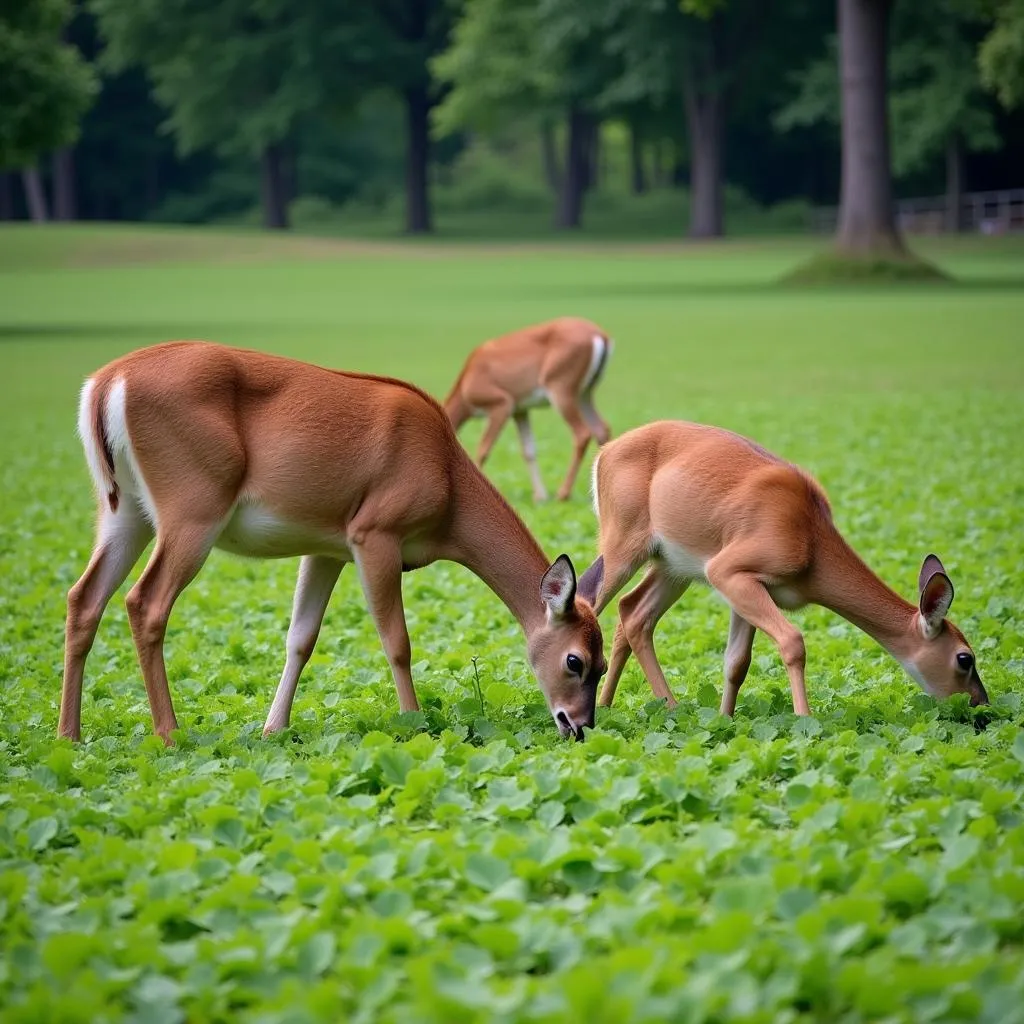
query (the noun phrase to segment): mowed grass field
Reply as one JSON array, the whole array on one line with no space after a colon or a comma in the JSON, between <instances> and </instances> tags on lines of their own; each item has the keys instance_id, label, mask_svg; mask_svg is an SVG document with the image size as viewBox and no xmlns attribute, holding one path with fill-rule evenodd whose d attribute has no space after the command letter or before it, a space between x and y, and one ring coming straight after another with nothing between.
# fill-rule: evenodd
<instances>
[{"instance_id":1,"label":"mowed grass field","mask_svg":"<svg viewBox=\"0 0 1024 1024\"><path fill-rule=\"evenodd\" d=\"M813 248L806 241L615 247L368 245L182 231L0 229L0 1017L9 1022L589 1021L593 1022L1024 1021L1024 243L1004 239L933 243L922 251L958 277L955 285L797 291L774 282ZM957 587L952 615L973 643L993 704L983 731L962 698L937 705L861 632L820 608L793 614L806 636L812 719L796 720L779 656L760 634L735 721L717 715L728 609L708 591L694 587L664 619L656 639L678 709L657 704L634 664L584 745L560 741L526 665L523 640L508 610L467 570L440 563L404 578L420 714L403 716L354 572L343 572L285 734L259 738L280 671L297 562L244 562L216 551L171 616L166 655L181 731L172 749L155 740L120 594L110 605L87 667L81 746L56 741L65 594L89 558L94 500L75 430L77 392L85 375L119 353L169 338L198 337L407 378L442 397L471 347L504 330L565 313L595 318L617 342L596 401L616 433L662 416L706 420L747 434L812 471L829 491L840 529L887 582L912 598L922 556L938 552ZM501 438L487 470L553 557L565 550L582 570L595 555L595 525L584 474L570 503L534 506L513 430ZM569 459L568 430L550 411L534 415L542 470L552 490ZM602 619L610 646L615 604Z\"/></svg>"}]
</instances>

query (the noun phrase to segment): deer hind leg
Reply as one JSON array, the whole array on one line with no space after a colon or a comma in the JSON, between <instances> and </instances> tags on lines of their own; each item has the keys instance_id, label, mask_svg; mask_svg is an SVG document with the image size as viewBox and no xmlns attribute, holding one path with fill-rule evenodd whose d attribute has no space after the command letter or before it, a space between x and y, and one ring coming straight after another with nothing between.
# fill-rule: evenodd
<instances>
[{"instance_id":1,"label":"deer hind leg","mask_svg":"<svg viewBox=\"0 0 1024 1024\"><path fill-rule=\"evenodd\" d=\"M625 639L641 667L656 698L665 699L670 707L677 703L668 685L656 654L653 638L658 621L688 588L691 580L667 574L661 565L655 564L649 571L643 581L620 601L619 613ZM606 697L602 692L602 704ZM609 703L614 691L608 697Z\"/></svg>"},{"instance_id":2,"label":"deer hind leg","mask_svg":"<svg viewBox=\"0 0 1024 1024\"><path fill-rule=\"evenodd\" d=\"M155 733L170 745L169 734L178 727L169 690L163 648L168 620L175 601L200 570L212 547L229 509L225 509L217 517L184 519L160 513L156 545L144 572L126 597L125 602L150 705Z\"/></svg>"},{"instance_id":3,"label":"deer hind leg","mask_svg":"<svg viewBox=\"0 0 1024 1024\"><path fill-rule=\"evenodd\" d=\"M293 702L300 676L314 650L328 602L344 564L340 561L323 556L307 556L302 558L293 600L292 614L287 636L285 665L263 731L264 737L288 727Z\"/></svg>"},{"instance_id":4,"label":"deer hind leg","mask_svg":"<svg viewBox=\"0 0 1024 1024\"><path fill-rule=\"evenodd\" d=\"M495 442L513 411L513 403L509 397L503 395L493 399L486 405L487 415L487 423L483 434L479 442L476 460L478 467L483 467Z\"/></svg>"},{"instance_id":5,"label":"deer hind leg","mask_svg":"<svg viewBox=\"0 0 1024 1024\"><path fill-rule=\"evenodd\" d=\"M89 563L82 576L68 592L63 680L58 735L77 741L81 733L81 702L85 664L103 614L110 599L124 581L154 534L152 527L129 496L122 495L116 513L103 504L98 522L96 543Z\"/></svg>"},{"instance_id":6,"label":"deer hind leg","mask_svg":"<svg viewBox=\"0 0 1024 1024\"><path fill-rule=\"evenodd\" d=\"M513 417L518 430L524 459L527 463L530 472L534 498L538 502L547 500L548 495L538 468L536 456L536 446L529 419L528 414L524 409L515 413Z\"/></svg>"},{"instance_id":7,"label":"deer hind leg","mask_svg":"<svg viewBox=\"0 0 1024 1024\"><path fill-rule=\"evenodd\" d=\"M778 647L788 674L795 714L809 715L805 683L805 647L802 635L783 615L756 574L745 567L756 563L756 552L750 549L734 549L726 547L707 564L707 577L712 586L724 596L733 610L755 629L760 629L773 639Z\"/></svg>"},{"instance_id":8,"label":"deer hind leg","mask_svg":"<svg viewBox=\"0 0 1024 1024\"><path fill-rule=\"evenodd\" d=\"M573 455L565 478L557 493L558 500L567 500L570 495L591 438L591 432L582 414L576 396L562 391L553 391L551 395L551 402L569 426L573 436Z\"/></svg>"},{"instance_id":9,"label":"deer hind leg","mask_svg":"<svg viewBox=\"0 0 1024 1024\"><path fill-rule=\"evenodd\" d=\"M581 396L580 403L581 413L593 436L598 446L604 446L611 438L611 431L608 425L599 414L594 406L592 392L588 392Z\"/></svg>"},{"instance_id":10,"label":"deer hind leg","mask_svg":"<svg viewBox=\"0 0 1024 1024\"><path fill-rule=\"evenodd\" d=\"M756 631L754 627L733 609L731 609L728 639L724 657L724 684L723 695L720 707L720 713L731 717L735 711L738 692L746 677L751 661L752 647Z\"/></svg>"},{"instance_id":11,"label":"deer hind leg","mask_svg":"<svg viewBox=\"0 0 1024 1024\"><path fill-rule=\"evenodd\" d=\"M357 540L353 539L352 546L363 589L393 676L402 713L419 710L411 674L411 649L402 600L402 558L400 546L396 539L384 533L366 532Z\"/></svg>"}]
</instances>

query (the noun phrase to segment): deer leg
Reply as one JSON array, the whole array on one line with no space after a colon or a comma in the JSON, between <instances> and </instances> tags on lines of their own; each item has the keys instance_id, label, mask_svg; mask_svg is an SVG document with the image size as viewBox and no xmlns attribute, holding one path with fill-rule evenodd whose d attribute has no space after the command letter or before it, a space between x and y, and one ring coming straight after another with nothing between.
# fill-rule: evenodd
<instances>
[{"instance_id":1,"label":"deer leg","mask_svg":"<svg viewBox=\"0 0 1024 1024\"><path fill-rule=\"evenodd\" d=\"M263 731L264 738L287 727L299 679L314 650L329 599L345 562L323 556L304 556L301 561L293 601L292 614L287 636L285 665Z\"/></svg>"},{"instance_id":2,"label":"deer leg","mask_svg":"<svg viewBox=\"0 0 1024 1024\"><path fill-rule=\"evenodd\" d=\"M656 654L653 637L657 623L665 613L682 595L691 583L689 579L668 575L661 566L655 564L640 584L620 601L619 614L625 637L657 698L666 700L671 708L677 703L669 688Z\"/></svg>"},{"instance_id":3,"label":"deer leg","mask_svg":"<svg viewBox=\"0 0 1024 1024\"><path fill-rule=\"evenodd\" d=\"M594 406L592 394L589 392L581 396L580 403L581 413L591 432L598 446L603 446L611 439L611 431L608 425L599 414Z\"/></svg>"},{"instance_id":4,"label":"deer leg","mask_svg":"<svg viewBox=\"0 0 1024 1024\"><path fill-rule=\"evenodd\" d=\"M621 620L616 624L608 672L599 697L599 706L608 707L612 705L619 680L632 651Z\"/></svg>"},{"instance_id":5,"label":"deer leg","mask_svg":"<svg viewBox=\"0 0 1024 1024\"><path fill-rule=\"evenodd\" d=\"M536 456L536 447L527 411L524 410L514 413L513 417L519 434L523 456L529 468L532 483L534 499L539 502L547 499L548 495L539 472Z\"/></svg>"},{"instance_id":6,"label":"deer leg","mask_svg":"<svg viewBox=\"0 0 1024 1024\"><path fill-rule=\"evenodd\" d=\"M222 523L222 517L213 520L176 523L173 532L158 529L156 545L144 572L126 596L125 602L151 709L155 733L163 738L170 746L170 733L178 727L169 690L163 651L166 628L174 602L204 564Z\"/></svg>"},{"instance_id":7,"label":"deer leg","mask_svg":"<svg viewBox=\"0 0 1024 1024\"><path fill-rule=\"evenodd\" d=\"M785 618L755 573L735 566L751 564L750 552L733 552L727 547L709 562L706 569L708 581L724 596L734 611L755 629L760 629L773 639L778 647L788 674L795 713L799 715L810 715L805 686L805 646L801 632Z\"/></svg>"},{"instance_id":8,"label":"deer leg","mask_svg":"<svg viewBox=\"0 0 1024 1024\"><path fill-rule=\"evenodd\" d=\"M607 675L599 697L599 705L606 707L612 704L619 680L632 652L631 646L627 637L620 606L620 615L617 622L613 640L612 651ZM653 566L631 594L643 587L648 586L650 579L654 572Z\"/></svg>"},{"instance_id":9,"label":"deer leg","mask_svg":"<svg viewBox=\"0 0 1024 1024\"><path fill-rule=\"evenodd\" d=\"M395 539L387 534L367 531L358 539L351 542L363 589L394 679L401 712L420 710L411 675L411 649L402 601L402 558L400 546Z\"/></svg>"},{"instance_id":10,"label":"deer leg","mask_svg":"<svg viewBox=\"0 0 1024 1024\"><path fill-rule=\"evenodd\" d=\"M478 467L482 468L493 446L505 424L512 413L513 407L511 400L505 399L499 402L492 403L487 410L487 423L483 434L479 442L476 460Z\"/></svg>"},{"instance_id":11,"label":"deer leg","mask_svg":"<svg viewBox=\"0 0 1024 1024\"><path fill-rule=\"evenodd\" d=\"M750 666L752 646L756 632L755 628L733 609L731 609L728 639L724 657L724 670L725 678L720 713L731 717L735 711L737 696L740 688L745 679Z\"/></svg>"},{"instance_id":12,"label":"deer leg","mask_svg":"<svg viewBox=\"0 0 1024 1024\"><path fill-rule=\"evenodd\" d=\"M574 450L570 465L565 478L557 493L558 500L568 500L591 437L591 432L584 419L575 396L562 392L555 392L550 395L552 403L572 430Z\"/></svg>"},{"instance_id":13,"label":"deer leg","mask_svg":"<svg viewBox=\"0 0 1024 1024\"><path fill-rule=\"evenodd\" d=\"M94 549L89 563L82 576L68 592L64 666L58 736L78 741L81 734L81 702L85 664L103 614L110 599L124 581L153 535L152 527L129 497L123 495L116 513L105 507L101 510Z\"/></svg>"}]
</instances>

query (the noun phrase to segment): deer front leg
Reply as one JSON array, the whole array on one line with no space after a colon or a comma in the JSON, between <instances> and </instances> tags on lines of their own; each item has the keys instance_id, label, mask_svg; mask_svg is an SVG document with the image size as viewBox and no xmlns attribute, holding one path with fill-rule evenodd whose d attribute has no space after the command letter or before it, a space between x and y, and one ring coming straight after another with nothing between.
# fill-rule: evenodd
<instances>
[{"instance_id":1,"label":"deer front leg","mask_svg":"<svg viewBox=\"0 0 1024 1024\"><path fill-rule=\"evenodd\" d=\"M344 564L338 560L322 556L305 556L301 561L293 602L292 615L287 636L285 665L263 731L264 738L287 727L299 679L314 650L328 602Z\"/></svg>"},{"instance_id":2,"label":"deer front leg","mask_svg":"<svg viewBox=\"0 0 1024 1024\"><path fill-rule=\"evenodd\" d=\"M527 411L523 410L514 414L514 420L519 433L522 451L524 458L527 463L531 477L534 499L539 502L547 499L548 495L539 472L536 456L536 447Z\"/></svg>"},{"instance_id":3,"label":"deer front leg","mask_svg":"<svg viewBox=\"0 0 1024 1024\"><path fill-rule=\"evenodd\" d=\"M756 563L756 551L734 551L726 547L706 565L707 581L726 598L733 610L755 629L760 629L776 643L785 664L790 683L794 709L797 715L810 715L805 686L805 647L802 635L783 615L755 573L741 567Z\"/></svg>"},{"instance_id":4,"label":"deer front leg","mask_svg":"<svg viewBox=\"0 0 1024 1024\"><path fill-rule=\"evenodd\" d=\"M598 704L603 707L608 707L612 705L619 680L632 652L621 618L616 625L607 675L600 694Z\"/></svg>"},{"instance_id":5,"label":"deer front leg","mask_svg":"<svg viewBox=\"0 0 1024 1024\"><path fill-rule=\"evenodd\" d=\"M419 710L411 674L411 648L404 613L401 584L402 576L402 559L400 545L391 535L375 532L365 532L357 539L353 537L352 548L365 596L393 676L402 713Z\"/></svg>"},{"instance_id":6,"label":"deer front leg","mask_svg":"<svg viewBox=\"0 0 1024 1024\"><path fill-rule=\"evenodd\" d=\"M720 713L731 717L734 713L739 690L746 677L751 661L752 647L756 631L754 627L735 611L731 608L728 639L724 657L724 684L723 695L720 707Z\"/></svg>"},{"instance_id":7,"label":"deer front leg","mask_svg":"<svg viewBox=\"0 0 1024 1024\"><path fill-rule=\"evenodd\" d=\"M668 685L656 654L653 638L658 621L688 588L691 580L670 575L657 563L649 571L642 582L620 601L619 612L625 637L644 673L656 698L665 699L671 708L677 703Z\"/></svg>"}]
</instances>

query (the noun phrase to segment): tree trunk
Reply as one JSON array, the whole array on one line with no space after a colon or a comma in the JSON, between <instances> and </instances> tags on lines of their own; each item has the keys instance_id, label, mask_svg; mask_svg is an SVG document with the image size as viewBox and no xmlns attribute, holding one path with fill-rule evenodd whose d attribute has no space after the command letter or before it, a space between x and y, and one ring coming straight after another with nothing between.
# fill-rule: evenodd
<instances>
[{"instance_id":1,"label":"tree trunk","mask_svg":"<svg viewBox=\"0 0 1024 1024\"><path fill-rule=\"evenodd\" d=\"M644 159L642 134L636 123L630 123L630 157L631 179L631 191L633 195L641 195L647 192L647 184Z\"/></svg>"},{"instance_id":2,"label":"tree trunk","mask_svg":"<svg viewBox=\"0 0 1024 1024\"><path fill-rule=\"evenodd\" d=\"M426 83L409 87L405 91L407 123L406 176L406 231L410 234L424 234L433 231L428 191L429 149L429 118L430 104Z\"/></svg>"},{"instance_id":3,"label":"tree trunk","mask_svg":"<svg viewBox=\"0 0 1024 1024\"><path fill-rule=\"evenodd\" d=\"M601 125L598 119L586 116L586 139L584 169L585 176L584 187L585 191L590 191L598 188L600 177L601 145Z\"/></svg>"},{"instance_id":4,"label":"tree trunk","mask_svg":"<svg viewBox=\"0 0 1024 1024\"><path fill-rule=\"evenodd\" d=\"M574 105L570 110L568 120L567 143L565 167L558 207L556 226L561 229L575 229L581 226L583 201L585 191L588 135L588 117Z\"/></svg>"},{"instance_id":5,"label":"tree trunk","mask_svg":"<svg viewBox=\"0 0 1024 1024\"><path fill-rule=\"evenodd\" d=\"M54 219L58 221L73 221L77 219L76 185L74 151L71 147L65 147L56 151L53 158Z\"/></svg>"},{"instance_id":6,"label":"tree trunk","mask_svg":"<svg viewBox=\"0 0 1024 1024\"><path fill-rule=\"evenodd\" d=\"M41 176L37 167L32 167L22 169L22 177L28 211L31 220L36 223L42 223L48 220L47 202Z\"/></svg>"},{"instance_id":7,"label":"tree trunk","mask_svg":"<svg viewBox=\"0 0 1024 1024\"><path fill-rule=\"evenodd\" d=\"M853 254L885 253L902 257L905 252L893 212L887 96L887 36L892 0L837 0L842 126L842 156L840 202L836 243L840 250Z\"/></svg>"},{"instance_id":8,"label":"tree trunk","mask_svg":"<svg viewBox=\"0 0 1024 1024\"><path fill-rule=\"evenodd\" d=\"M283 176L283 146L279 143L271 143L264 148L262 160L262 199L265 228L272 230L286 230L288 226L288 211Z\"/></svg>"},{"instance_id":9,"label":"tree trunk","mask_svg":"<svg viewBox=\"0 0 1024 1024\"><path fill-rule=\"evenodd\" d=\"M8 221L14 219L14 202L13 179L11 173L4 171L0 171L0 221Z\"/></svg>"},{"instance_id":10,"label":"tree trunk","mask_svg":"<svg viewBox=\"0 0 1024 1024\"><path fill-rule=\"evenodd\" d=\"M705 238L721 237L724 229L723 174L724 98L719 88L713 82L705 90L698 87L693 78L688 76L685 88L685 102L691 153L690 196L690 237Z\"/></svg>"},{"instance_id":11,"label":"tree trunk","mask_svg":"<svg viewBox=\"0 0 1024 1024\"><path fill-rule=\"evenodd\" d=\"M550 122L545 121L541 127L541 146L543 169L545 180L553 193L558 194L561 181L561 170L559 165L554 127Z\"/></svg>"},{"instance_id":12,"label":"tree trunk","mask_svg":"<svg viewBox=\"0 0 1024 1024\"><path fill-rule=\"evenodd\" d=\"M946 206L945 227L947 232L954 233L962 232L964 228L962 201L964 188L963 175L963 151L961 139L957 133L953 133L948 140L946 150Z\"/></svg>"}]
</instances>

